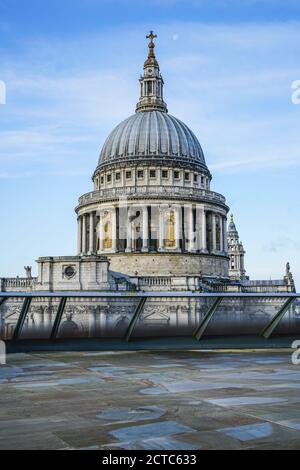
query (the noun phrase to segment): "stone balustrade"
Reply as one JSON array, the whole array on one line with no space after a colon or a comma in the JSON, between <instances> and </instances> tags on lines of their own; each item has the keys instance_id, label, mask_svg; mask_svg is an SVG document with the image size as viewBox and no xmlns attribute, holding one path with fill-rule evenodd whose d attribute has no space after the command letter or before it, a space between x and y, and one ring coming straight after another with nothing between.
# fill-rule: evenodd
<instances>
[{"instance_id":1,"label":"stone balustrade","mask_svg":"<svg viewBox=\"0 0 300 470\"><path fill-rule=\"evenodd\" d=\"M171 286L172 281L171 277L142 277L144 278L139 278L139 287L143 287L166 286Z\"/></svg>"},{"instance_id":2,"label":"stone balustrade","mask_svg":"<svg viewBox=\"0 0 300 470\"><path fill-rule=\"evenodd\" d=\"M90 192L85 194L79 198L79 206L97 202L102 202L106 200L117 199L121 197L147 197L151 198L156 197L164 197L168 198L177 197L175 198L181 197L191 199L197 199L215 203L220 203L224 205L226 204L226 199L221 194L208 190L196 188L169 187L159 186L129 186L126 187L106 189Z\"/></svg>"},{"instance_id":3,"label":"stone balustrade","mask_svg":"<svg viewBox=\"0 0 300 470\"><path fill-rule=\"evenodd\" d=\"M3 291L12 290L20 290L18 289L27 290L31 290L37 282L37 278L24 278L16 277L14 278L0 278L0 291L5 292Z\"/></svg>"}]
</instances>

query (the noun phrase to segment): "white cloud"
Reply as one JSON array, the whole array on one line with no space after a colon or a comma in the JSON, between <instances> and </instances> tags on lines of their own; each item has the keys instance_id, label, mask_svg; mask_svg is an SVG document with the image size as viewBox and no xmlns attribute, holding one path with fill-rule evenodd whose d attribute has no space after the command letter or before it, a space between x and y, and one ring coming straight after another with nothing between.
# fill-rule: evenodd
<instances>
[{"instance_id":1,"label":"white cloud","mask_svg":"<svg viewBox=\"0 0 300 470\"><path fill-rule=\"evenodd\" d=\"M89 171L73 170L71 169L66 171L50 171L46 172L36 171L24 171L20 173L16 173L0 172L0 180L10 180L27 179L34 178L38 177L39 178L43 177L44 178L48 176L62 177L83 176L87 176L91 173Z\"/></svg>"},{"instance_id":2,"label":"white cloud","mask_svg":"<svg viewBox=\"0 0 300 470\"><path fill-rule=\"evenodd\" d=\"M300 251L300 244L296 241L288 237L284 236L282 236L275 240L270 241L269 243L264 245L264 249L269 252L273 253L277 253L283 250Z\"/></svg>"},{"instance_id":3,"label":"white cloud","mask_svg":"<svg viewBox=\"0 0 300 470\"><path fill-rule=\"evenodd\" d=\"M243 171L260 171L263 169L278 169L282 168L286 169L289 167L295 167L300 166L300 151L298 156L294 158L289 157L283 155L282 158L275 159L273 158L265 158L264 156L259 158L254 158L235 160L227 160L221 163L214 163L210 164L210 170L215 171L229 173Z\"/></svg>"}]
</instances>

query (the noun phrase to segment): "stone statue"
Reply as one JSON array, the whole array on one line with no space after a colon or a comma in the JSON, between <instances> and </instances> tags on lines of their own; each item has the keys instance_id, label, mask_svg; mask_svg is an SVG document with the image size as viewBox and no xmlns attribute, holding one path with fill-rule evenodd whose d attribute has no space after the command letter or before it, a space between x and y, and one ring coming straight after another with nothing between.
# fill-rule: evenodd
<instances>
[{"instance_id":1,"label":"stone statue","mask_svg":"<svg viewBox=\"0 0 300 470\"><path fill-rule=\"evenodd\" d=\"M291 273L290 270L290 264L288 261L286 264L286 276L289 277Z\"/></svg>"},{"instance_id":2,"label":"stone statue","mask_svg":"<svg viewBox=\"0 0 300 470\"><path fill-rule=\"evenodd\" d=\"M26 277L29 279L33 278L32 277L32 267L30 266L25 266L24 268L26 273Z\"/></svg>"}]
</instances>

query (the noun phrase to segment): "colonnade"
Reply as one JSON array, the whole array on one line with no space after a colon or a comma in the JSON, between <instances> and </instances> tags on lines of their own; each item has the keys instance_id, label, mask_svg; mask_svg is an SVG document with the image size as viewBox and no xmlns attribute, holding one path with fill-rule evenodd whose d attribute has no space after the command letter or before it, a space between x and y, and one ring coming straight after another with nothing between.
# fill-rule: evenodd
<instances>
[{"instance_id":1,"label":"colonnade","mask_svg":"<svg viewBox=\"0 0 300 470\"><path fill-rule=\"evenodd\" d=\"M121 207L117 206L83 213L78 216L78 255L86 255L125 252L181 252L222 254L227 253L227 232L226 215L220 212L209 210L203 207L165 204L149 206L145 205L139 206Z\"/></svg>"}]
</instances>

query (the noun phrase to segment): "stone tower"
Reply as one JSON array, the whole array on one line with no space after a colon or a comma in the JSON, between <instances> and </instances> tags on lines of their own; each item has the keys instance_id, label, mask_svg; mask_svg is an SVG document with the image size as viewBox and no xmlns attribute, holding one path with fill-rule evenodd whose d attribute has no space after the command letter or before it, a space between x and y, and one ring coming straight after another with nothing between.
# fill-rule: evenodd
<instances>
[{"instance_id":1,"label":"stone tower","mask_svg":"<svg viewBox=\"0 0 300 470\"><path fill-rule=\"evenodd\" d=\"M149 50L148 57L144 64L144 72L140 79L141 93L139 101L136 108L136 112L150 111L157 110L163 112L168 112L166 103L163 100L163 90L164 82L160 72L159 65L154 52L155 45L153 41L156 37L151 30L150 33L147 37L150 41L148 46Z\"/></svg>"},{"instance_id":2,"label":"stone tower","mask_svg":"<svg viewBox=\"0 0 300 470\"><path fill-rule=\"evenodd\" d=\"M227 234L228 246L228 254L230 259L229 264L229 277L233 280L241 280L246 278L245 273L246 273L244 265L244 259L245 251L242 243L239 239L239 235L234 222L233 214L231 214L230 222L228 228Z\"/></svg>"}]
</instances>

